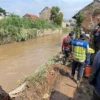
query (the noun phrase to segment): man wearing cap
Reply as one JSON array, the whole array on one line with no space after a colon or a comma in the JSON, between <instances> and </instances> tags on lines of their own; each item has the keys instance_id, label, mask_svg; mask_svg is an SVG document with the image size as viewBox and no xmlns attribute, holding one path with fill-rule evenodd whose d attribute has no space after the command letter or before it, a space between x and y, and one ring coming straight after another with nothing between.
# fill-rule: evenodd
<instances>
[{"instance_id":1,"label":"man wearing cap","mask_svg":"<svg viewBox=\"0 0 100 100\"><path fill-rule=\"evenodd\" d=\"M72 70L72 74L71 72L72 76L72 80L74 78L75 72L78 66L78 68L77 82L78 87L80 84L80 82L83 72L84 65L86 58L87 53L89 53L89 46L88 42L85 41L86 35L85 34L81 34L80 37L80 39L74 41L73 44L73 57Z\"/></svg>"}]
</instances>

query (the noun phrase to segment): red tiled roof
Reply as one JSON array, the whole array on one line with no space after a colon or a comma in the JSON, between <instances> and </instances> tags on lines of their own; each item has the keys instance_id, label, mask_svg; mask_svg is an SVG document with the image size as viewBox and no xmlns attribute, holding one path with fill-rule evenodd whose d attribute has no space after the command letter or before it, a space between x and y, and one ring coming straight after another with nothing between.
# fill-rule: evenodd
<instances>
[{"instance_id":1,"label":"red tiled roof","mask_svg":"<svg viewBox=\"0 0 100 100\"><path fill-rule=\"evenodd\" d=\"M38 19L38 16L37 16L33 14L25 14L24 17L30 17L28 18Z\"/></svg>"}]
</instances>

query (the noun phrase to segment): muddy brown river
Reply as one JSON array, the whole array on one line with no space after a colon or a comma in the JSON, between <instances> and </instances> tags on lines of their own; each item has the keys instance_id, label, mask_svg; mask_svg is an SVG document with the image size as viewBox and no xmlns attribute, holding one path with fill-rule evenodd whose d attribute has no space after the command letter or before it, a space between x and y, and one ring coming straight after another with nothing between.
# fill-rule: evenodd
<instances>
[{"instance_id":1,"label":"muddy brown river","mask_svg":"<svg viewBox=\"0 0 100 100\"><path fill-rule=\"evenodd\" d=\"M12 91L13 89L17 87L20 82L20 80L23 80L29 75L37 69L43 64L48 61L49 58L61 50L61 48L59 44L61 42L63 35L64 34L53 34L55 35L46 36L37 38L23 42L7 44L2 46L0 46L0 84L3 88L5 90L8 92Z\"/></svg>"}]
</instances>

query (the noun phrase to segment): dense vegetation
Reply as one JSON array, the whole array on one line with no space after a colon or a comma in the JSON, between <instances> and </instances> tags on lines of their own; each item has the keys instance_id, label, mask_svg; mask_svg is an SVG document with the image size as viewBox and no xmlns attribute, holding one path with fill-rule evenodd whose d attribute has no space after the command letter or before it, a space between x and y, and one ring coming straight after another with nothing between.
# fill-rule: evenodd
<instances>
[{"instance_id":1,"label":"dense vegetation","mask_svg":"<svg viewBox=\"0 0 100 100\"><path fill-rule=\"evenodd\" d=\"M75 28L76 38L79 38L80 36L80 31L81 25L85 18L85 16L83 12L79 12L76 16L76 27Z\"/></svg>"},{"instance_id":2,"label":"dense vegetation","mask_svg":"<svg viewBox=\"0 0 100 100\"><path fill-rule=\"evenodd\" d=\"M41 19L34 20L30 18L22 18L16 15L11 15L4 18L5 19L0 20L0 44L3 44L16 41L22 41L26 40L30 38L36 37L37 30L40 29L55 28L59 27L58 26L54 24L49 24L48 22L40 20Z\"/></svg>"},{"instance_id":3,"label":"dense vegetation","mask_svg":"<svg viewBox=\"0 0 100 100\"><path fill-rule=\"evenodd\" d=\"M0 7L0 13L1 13L5 16L6 15L6 11Z\"/></svg>"}]
</instances>

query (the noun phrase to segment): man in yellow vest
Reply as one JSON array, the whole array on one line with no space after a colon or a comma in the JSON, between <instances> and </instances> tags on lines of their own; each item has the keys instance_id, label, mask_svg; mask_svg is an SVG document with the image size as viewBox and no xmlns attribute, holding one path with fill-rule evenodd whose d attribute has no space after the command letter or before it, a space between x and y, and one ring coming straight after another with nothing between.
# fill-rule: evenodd
<instances>
[{"instance_id":1,"label":"man in yellow vest","mask_svg":"<svg viewBox=\"0 0 100 100\"><path fill-rule=\"evenodd\" d=\"M81 34L80 37L80 39L74 41L73 44L73 55L74 59L73 57L72 70L72 74L71 72L72 76L72 80L74 78L75 72L78 66L78 68L77 82L78 87L80 84L80 80L82 76L83 72L84 65L86 58L87 53L89 53L89 46L88 42L85 41L86 35L85 34Z\"/></svg>"}]
</instances>

